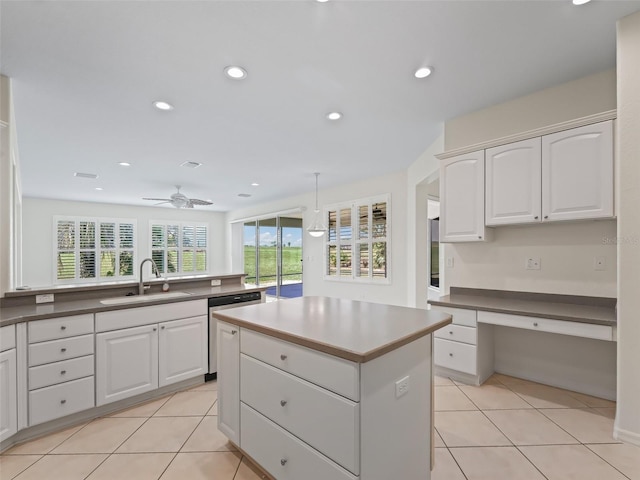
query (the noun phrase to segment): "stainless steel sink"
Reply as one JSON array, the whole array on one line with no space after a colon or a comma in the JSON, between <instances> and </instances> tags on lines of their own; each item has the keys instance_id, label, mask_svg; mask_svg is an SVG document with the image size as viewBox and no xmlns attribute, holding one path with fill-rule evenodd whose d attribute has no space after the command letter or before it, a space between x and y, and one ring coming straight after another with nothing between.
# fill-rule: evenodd
<instances>
[{"instance_id":1,"label":"stainless steel sink","mask_svg":"<svg viewBox=\"0 0 640 480\"><path fill-rule=\"evenodd\" d=\"M161 293L140 295L120 297L110 298L99 300L104 305L109 305L130 304L141 303L151 301L190 296L192 293L184 292L163 292Z\"/></svg>"}]
</instances>

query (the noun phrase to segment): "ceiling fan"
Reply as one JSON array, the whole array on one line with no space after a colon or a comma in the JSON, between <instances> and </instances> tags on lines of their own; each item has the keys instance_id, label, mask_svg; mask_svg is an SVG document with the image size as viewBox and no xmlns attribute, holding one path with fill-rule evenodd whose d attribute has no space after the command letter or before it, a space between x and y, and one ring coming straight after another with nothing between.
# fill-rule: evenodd
<instances>
[{"instance_id":1,"label":"ceiling fan","mask_svg":"<svg viewBox=\"0 0 640 480\"><path fill-rule=\"evenodd\" d=\"M144 198L142 199L147 200L157 201L161 202L154 205L159 205L169 203L173 206L177 208L194 208L195 205L212 205L212 202L204 200L193 198L189 198L180 192L181 185L176 185L177 192L171 195L170 198Z\"/></svg>"}]
</instances>

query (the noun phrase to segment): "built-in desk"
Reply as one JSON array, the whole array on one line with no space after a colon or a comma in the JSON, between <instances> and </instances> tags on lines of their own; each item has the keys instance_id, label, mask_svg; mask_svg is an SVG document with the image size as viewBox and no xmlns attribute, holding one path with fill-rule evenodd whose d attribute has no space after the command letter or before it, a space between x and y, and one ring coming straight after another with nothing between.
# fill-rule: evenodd
<instances>
[{"instance_id":1,"label":"built-in desk","mask_svg":"<svg viewBox=\"0 0 640 480\"><path fill-rule=\"evenodd\" d=\"M452 324L434 333L434 361L437 373L471 384L481 384L495 372L506 374L605 398L615 399L616 383L616 298L589 297L461 288L452 287L450 295L429 301L431 308L452 314Z\"/></svg>"}]
</instances>

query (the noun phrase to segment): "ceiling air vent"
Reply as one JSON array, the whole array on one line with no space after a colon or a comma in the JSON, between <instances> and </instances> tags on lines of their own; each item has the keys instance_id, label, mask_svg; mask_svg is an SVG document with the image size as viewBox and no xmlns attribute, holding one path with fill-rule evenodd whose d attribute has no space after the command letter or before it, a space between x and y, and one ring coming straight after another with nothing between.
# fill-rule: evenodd
<instances>
[{"instance_id":1,"label":"ceiling air vent","mask_svg":"<svg viewBox=\"0 0 640 480\"><path fill-rule=\"evenodd\" d=\"M193 169L200 167L202 164L202 163L190 161L183 162L180 166Z\"/></svg>"},{"instance_id":2,"label":"ceiling air vent","mask_svg":"<svg viewBox=\"0 0 640 480\"><path fill-rule=\"evenodd\" d=\"M239 195L238 193L238 197L246 198L251 197L251 194L244 193L240 193Z\"/></svg>"},{"instance_id":3,"label":"ceiling air vent","mask_svg":"<svg viewBox=\"0 0 640 480\"><path fill-rule=\"evenodd\" d=\"M97 179L98 177L98 175L97 174L85 173L79 172L75 172L74 175L75 177L91 179Z\"/></svg>"}]
</instances>

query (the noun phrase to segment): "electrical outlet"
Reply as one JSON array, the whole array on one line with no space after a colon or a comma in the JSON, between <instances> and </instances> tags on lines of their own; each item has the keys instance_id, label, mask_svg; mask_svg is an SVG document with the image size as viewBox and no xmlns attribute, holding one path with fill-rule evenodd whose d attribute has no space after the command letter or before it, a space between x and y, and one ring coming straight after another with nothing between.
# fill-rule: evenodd
<instances>
[{"instance_id":1,"label":"electrical outlet","mask_svg":"<svg viewBox=\"0 0 640 480\"><path fill-rule=\"evenodd\" d=\"M525 264L525 268L528 270L540 270L541 268L541 261L540 257L529 257L528 259L527 257Z\"/></svg>"},{"instance_id":2,"label":"electrical outlet","mask_svg":"<svg viewBox=\"0 0 640 480\"><path fill-rule=\"evenodd\" d=\"M399 398L409 392L409 382L410 378L411 377L407 376L395 382L396 392L396 398Z\"/></svg>"},{"instance_id":3,"label":"electrical outlet","mask_svg":"<svg viewBox=\"0 0 640 480\"><path fill-rule=\"evenodd\" d=\"M221 284L221 279L212 279L211 282L211 286L220 286Z\"/></svg>"},{"instance_id":4,"label":"electrical outlet","mask_svg":"<svg viewBox=\"0 0 640 480\"><path fill-rule=\"evenodd\" d=\"M447 257L446 260L446 264L447 268L453 268L454 266L454 257Z\"/></svg>"},{"instance_id":5,"label":"electrical outlet","mask_svg":"<svg viewBox=\"0 0 640 480\"><path fill-rule=\"evenodd\" d=\"M54 302L54 294L42 294L40 295L36 295L35 301L36 303L37 304Z\"/></svg>"},{"instance_id":6,"label":"electrical outlet","mask_svg":"<svg viewBox=\"0 0 640 480\"><path fill-rule=\"evenodd\" d=\"M602 271L606 270L606 257L602 256L596 256L598 257L594 257L593 266L594 270L598 271Z\"/></svg>"}]
</instances>

